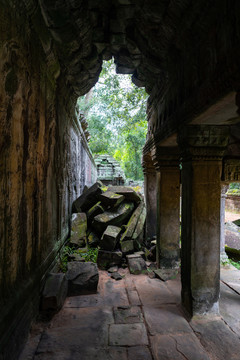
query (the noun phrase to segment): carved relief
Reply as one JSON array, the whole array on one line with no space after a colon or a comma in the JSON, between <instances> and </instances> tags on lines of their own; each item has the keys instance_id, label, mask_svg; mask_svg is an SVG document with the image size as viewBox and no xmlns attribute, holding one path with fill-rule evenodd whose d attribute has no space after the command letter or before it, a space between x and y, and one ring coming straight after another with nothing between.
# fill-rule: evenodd
<instances>
[{"instance_id":1,"label":"carved relief","mask_svg":"<svg viewBox=\"0 0 240 360\"><path fill-rule=\"evenodd\" d=\"M240 159L233 159L231 160L225 160L224 163L224 181L229 182L240 182Z\"/></svg>"}]
</instances>

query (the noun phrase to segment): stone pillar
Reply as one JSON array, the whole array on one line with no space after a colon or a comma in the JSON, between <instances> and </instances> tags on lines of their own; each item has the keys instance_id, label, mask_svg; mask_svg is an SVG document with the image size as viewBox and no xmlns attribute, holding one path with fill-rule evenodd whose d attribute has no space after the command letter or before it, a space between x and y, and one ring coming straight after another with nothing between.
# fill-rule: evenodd
<instances>
[{"instance_id":1,"label":"stone pillar","mask_svg":"<svg viewBox=\"0 0 240 360\"><path fill-rule=\"evenodd\" d=\"M142 163L144 175L144 189L146 208L147 212L146 217L146 238L151 239L156 236L157 226L157 202L156 175L156 171L154 166L152 162L152 159L150 155L144 155Z\"/></svg>"},{"instance_id":2,"label":"stone pillar","mask_svg":"<svg viewBox=\"0 0 240 360\"><path fill-rule=\"evenodd\" d=\"M159 147L153 151L154 162L157 172L157 225L158 223L157 232L157 263L159 268L172 269L179 267L180 249L179 245L180 231L180 172L178 156L178 150L175 148L164 148Z\"/></svg>"},{"instance_id":3,"label":"stone pillar","mask_svg":"<svg viewBox=\"0 0 240 360\"><path fill-rule=\"evenodd\" d=\"M225 209L226 193L230 185L223 183L221 185L221 197L220 216L220 258L221 262L226 262L228 259L228 257L225 251Z\"/></svg>"},{"instance_id":4,"label":"stone pillar","mask_svg":"<svg viewBox=\"0 0 240 360\"><path fill-rule=\"evenodd\" d=\"M218 313L218 305L220 281L220 211L222 158L227 142L228 128L223 126L194 125L183 128L179 134L178 139L182 155L182 218L181 247L182 251L181 268L182 290L182 302L185 308L192 314L203 314L209 312L213 312Z\"/></svg>"}]
</instances>

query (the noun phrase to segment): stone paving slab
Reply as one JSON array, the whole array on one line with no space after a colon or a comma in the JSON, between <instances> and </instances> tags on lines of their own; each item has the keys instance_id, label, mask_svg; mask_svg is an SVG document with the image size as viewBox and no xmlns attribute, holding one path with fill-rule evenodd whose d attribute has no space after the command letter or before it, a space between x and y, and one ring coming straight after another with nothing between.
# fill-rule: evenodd
<instances>
[{"instance_id":1,"label":"stone paving slab","mask_svg":"<svg viewBox=\"0 0 240 360\"><path fill-rule=\"evenodd\" d=\"M140 346L136 347L129 347L128 350L128 360L152 360L152 356L150 351L148 347Z\"/></svg>"},{"instance_id":2,"label":"stone paving slab","mask_svg":"<svg viewBox=\"0 0 240 360\"><path fill-rule=\"evenodd\" d=\"M84 326L72 327L68 326L50 329L43 334L35 355L44 354L46 357L49 353L52 356L56 354L67 354L71 353L75 354L81 354L85 349L87 350L96 347L100 348L108 346L108 325L104 324L100 327L96 326L87 322ZM50 356L49 359L53 359Z\"/></svg>"},{"instance_id":3,"label":"stone paving slab","mask_svg":"<svg viewBox=\"0 0 240 360\"><path fill-rule=\"evenodd\" d=\"M192 330L188 323L183 316L183 315L175 305L166 305L161 307L143 306L143 310L145 319L149 330L151 335L160 334L191 333Z\"/></svg>"},{"instance_id":4,"label":"stone paving slab","mask_svg":"<svg viewBox=\"0 0 240 360\"><path fill-rule=\"evenodd\" d=\"M240 332L238 328L239 311L240 303L238 299L239 295L223 283L221 287L220 309L224 317L224 321L219 317L194 318L189 325L177 304L180 297L180 285L177 278L165 282L155 279L150 279L145 275L130 275L128 270L120 269L123 279L118 282L110 278L107 272L100 270L100 279L98 289L98 294L77 296L68 298L63 309L48 323L40 323L36 324L26 348L20 360L140 360L240 360ZM229 280L235 280L239 273L234 272L232 277L228 272ZM133 306L132 300L140 304L140 306ZM229 323L229 316L232 316L233 323ZM119 322L130 322L138 321L132 324ZM122 307L123 313L117 311ZM139 316L140 309L143 317ZM230 329L236 330L237 334Z\"/></svg>"},{"instance_id":5,"label":"stone paving slab","mask_svg":"<svg viewBox=\"0 0 240 360\"><path fill-rule=\"evenodd\" d=\"M142 313L140 307L135 306L133 307L127 306L129 307L116 307L113 309L115 322L117 324L128 324L139 323L143 322L143 318Z\"/></svg>"},{"instance_id":6,"label":"stone paving slab","mask_svg":"<svg viewBox=\"0 0 240 360\"><path fill-rule=\"evenodd\" d=\"M135 277L134 282L140 298L142 304L145 305L154 305L167 304L174 303L175 301L173 294L171 293L167 287L167 285L160 280L156 279L150 279L150 278L143 275L139 275L141 276Z\"/></svg>"},{"instance_id":7,"label":"stone paving slab","mask_svg":"<svg viewBox=\"0 0 240 360\"><path fill-rule=\"evenodd\" d=\"M84 307L88 306L89 307L94 306L92 307L99 306L125 306L129 305L127 293L125 286L124 279L117 282L116 280L110 278L106 271L99 271L100 278L99 280L98 293L96 294L76 296L67 298L65 302L64 307Z\"/></svg>"},{"instance_id":8,"label":"stone paving slab","mask_svg":"<svg viewBox=\"0 0 240 360\"><path fill-rule=\"evenodd\" d=\"M83 349L73 348L74 349L57 350L53 352L51 351L43 353L39 353L39 352L35 355L34 360L138 360L134 358L130 359L127 354L127 348L115 347L109 347L107 348L92 348L88 349L84 348Z\"/></svg>"},{"instance_id":9,"label":"stone paving slab","mask_svg":"<svg viewBox=\"0 0 240 360\"><path fill-rule=\"evenodd\" d=\"M114 324L110 325L109 330L109 345L118 346L129 346L144 345L148 345L148 339L146 329L144 324L142 323L137 323L135 324Z\"/></svg>"},{"instance_id":10,"label":"stone paving slab","mask_svg":"<svg viewBox=\"0 0 240 360\"><path fill-rule=\"evenodd\" d=\"M133 290L127 289L128 298L131 305L141 305L141 302L139 298L137 290Z\"/></svg>"},{"instance_id":11,"label":"stone paving slab","mask_svg":"<svg viewBox=\"0 0 240 360\"><path fill-rule=\"evenodd\" d=\"M56 314L51 322L51 328L58 328L63 327L72 328L76 328L88 325L93 329L97 328L101 329L104 324L108 325L114 323L114 319L112 309L112 307L88 307L84 308L64 308L60 313Z\"/></svg>"},{"instance_id":12,"label":"stone paving slab","mask_svg":"<svg viewBox=\"0 0 240 360\"><path fill-rule=\"evenodd\" d=\"M240 334L240 295L233 291L226 285L223 283L221 283L221 294L219 303L220 311L221 315L227 323L230 328L237 333Z\"/></svg>"},{"instance_id":13,"label":"stone paving slab","mask_svg":"<svg viewBox=\"0 0 240 360\"><path fill-rule=\"evenodd\" d=\"M204 317L202 318L196 318L191 321L191 326L196 333L201 342L204 347L210 354L214 354L214 359L221 360L240 360L240 342L239 338L224 322L221 318L216 317L212 319L208 317Z\"/></svg>"},{"instance_id":14,"label":"stone paving slab","mask_svg":"<svg viewBox=\"0 0 240 360\"><path fill-rule=\"evenodd\" d=\"M240 271L234 267L232 266L228 267L230 268L221 268L221 280L234 290L240 294Z\"/></svg>"},{"instance_id":15,"label":"stone paving slab","mask_svg":"<svg viewBox=\"0 0 240 360\"><path fill-rule=\"evenodd\" d=\"M151 342L152 349L154 357L154 360L211 360L206 352L203 348L198 340L195 335L189 334L175 334L173 335L157 335L150 338Z\"/></svg>"}]
</instances>

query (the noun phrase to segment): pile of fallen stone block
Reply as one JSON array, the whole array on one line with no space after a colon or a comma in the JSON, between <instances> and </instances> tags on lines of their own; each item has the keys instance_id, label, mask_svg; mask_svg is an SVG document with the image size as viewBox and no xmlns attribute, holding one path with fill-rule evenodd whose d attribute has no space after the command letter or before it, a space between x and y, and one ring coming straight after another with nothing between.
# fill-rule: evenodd
<instances>
[{"instance_id":1,"label":"pile of fallen stone block","mask_svg":"<svg viewBox=\"0 0 240 360\"><path fill-rule=\"evenodd\" d=\"M112 277L117 280L122 279L121 275L117 271L119 267L128 266L131 274L139 274L147 271L147 266L145 260L145 254L142 250L144 235L144 231L146 216L145 204L142 195L135 192L133 188L122 186L112 186L106 187L99 181L89 188L85 187L83 193L73 204L71 223L71 234L68 245L77 251L69 254L66 273L50 273L46 280L42 295L41 307L42 311L50 314L60 310L67 295L70 296L96 292L98 284L99 278L98 268L108 270ZM85 261L80 252L87 248L98 248L97 264Z\"/></svg>"},{"instance_id":2,"label":"pile of fallen stone block","mask_svg":"<svg viewBox=\"0 0 240 360\"><path fill-rule=\"evenodd\" d=\"M136 193L133 188L122 186L114 186L104 187L102 183L98 181L91 187L85 190L81 196L73 203L73 209L70 244L76 247L82 247L86 246L99 248L97 260L98 267L101 269L107 269L112 266L116 265L120 266L124 263L126 263L127 255L140 251L142 247L144 236L144 229L146 217L146 210L144 200L141 194Z\"/></svg>"}]
</instances>

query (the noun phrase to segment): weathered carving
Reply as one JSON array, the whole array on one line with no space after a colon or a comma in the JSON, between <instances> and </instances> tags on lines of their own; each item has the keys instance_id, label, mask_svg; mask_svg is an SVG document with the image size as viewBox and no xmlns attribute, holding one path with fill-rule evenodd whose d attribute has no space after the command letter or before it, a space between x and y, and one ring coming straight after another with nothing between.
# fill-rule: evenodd
<instances>
[{"instance_id":1,"label":"weathered carving","mask_svg":"<svg viewBox=\"0 0 240 360\"><path fill-rule=\"evenodd\" d=\"M217 159L222 159L228 143L229 128L226 126L199 125L198 125L189 125L181 129L178 134L178 142L181 150L181 154L185 159L189 157L194 158Z\"/></svg>"},{"instance_id":2,"label":"weathered carving","mask_svg":"<svg viewBox=\"0 0 240 360\"><path fill-rule=\"evenodd\" d=\"M224 168L223 175L224 177L223 181L228 182L240 182L240 159L226 159L228 160L224 160Z\"/></svg>"},{"instance_id":3,"label":"weathered carving","mask_svg":"<svg viewBox=\"0 0 240 360\"><path fill-rule=\"evenodd\" d=\"M177 147L168 147L154 146L151 152L153 163L157 171L161 171L161 168L165 167L174 168L179 168L180 155L179 148Z\"/></svg>"}]
</instances>

